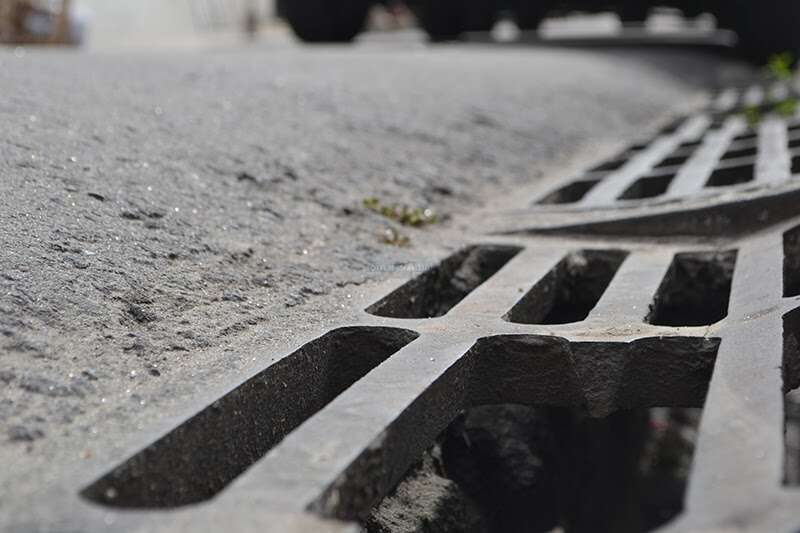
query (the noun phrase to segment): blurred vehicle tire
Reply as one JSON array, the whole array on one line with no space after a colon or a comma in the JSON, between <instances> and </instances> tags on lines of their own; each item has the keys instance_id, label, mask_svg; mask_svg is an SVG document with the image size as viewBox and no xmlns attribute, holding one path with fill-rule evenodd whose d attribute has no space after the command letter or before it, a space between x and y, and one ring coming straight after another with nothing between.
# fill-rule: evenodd
<instances>
[{"instance_id":1,"label":"blurred vehicle tire","mask_svg":"<svg viewBox=\"0 0 800 533\"><path fill-rule=\"evenodd\" d=\"M720 27L735 30L739 37L739 47L743 55L754 62L763 63L768 60L771 55L784 52L791 52L795 58L800 57L800 0L728 0L720 3L713 11Z\"/></svg>"},{"instance_id":2,"label":"blurred vehicle tire","mask_svg":"<svg viewBox=\"0 0 800 533\"><path fill-rule=\"evenodd\" d=\"M298 38L306 42L348 42L354 39L364 28L370 8L373 3L371 0L288 0L281 2L280 8L287 21Z\"/></svg>"},{"instance_id":3,"label":"blurred vehicle tire","mask_svg":"<svg viewBox=\"0 0 800 533\"><path fill-rule=\"evenodd\" d=\"M497 0L413 0L408 3L418 19L420 25L432 41L440 41L455 40L461 37L464 32L479 31L490 31L496 22L499 9Z\"/></svg>"}]
</instances>

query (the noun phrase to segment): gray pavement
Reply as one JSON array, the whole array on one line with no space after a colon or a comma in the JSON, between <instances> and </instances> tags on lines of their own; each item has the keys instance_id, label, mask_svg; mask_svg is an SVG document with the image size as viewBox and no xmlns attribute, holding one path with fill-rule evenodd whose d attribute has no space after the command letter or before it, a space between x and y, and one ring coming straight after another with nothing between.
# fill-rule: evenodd
<instances>
[{"instance_id":1,"label":"gray pavement","mask_svg":"<svg viewBox=\"0 0 800 533\"><path fill-rule=\"evenodd\" d=\"M199 392L237 372L269 365L259 354L284 343L298 342L342 314L367 306L362 292L387 278L409 276L406 266L443 258L464 228L480 224L483 211L513 198L519 187L595 160L647 135L676 113L700 104L710 88L735 81L746 69L712 54L690 50L594 51L455 45L427 48L414 40L368 40L354 47L301 48L290 44L198 52L90 54L27 50L0 50L0 196L0 430L0 530L13 512L38 504L35 497L69 471L94 468L163 421L189 413ZM423 229L400 228L361 206L367 196L435 208L443 222ZM384 244L380 235L392 226L411 238L406 248Z\"/></svg>"}]
</instances>

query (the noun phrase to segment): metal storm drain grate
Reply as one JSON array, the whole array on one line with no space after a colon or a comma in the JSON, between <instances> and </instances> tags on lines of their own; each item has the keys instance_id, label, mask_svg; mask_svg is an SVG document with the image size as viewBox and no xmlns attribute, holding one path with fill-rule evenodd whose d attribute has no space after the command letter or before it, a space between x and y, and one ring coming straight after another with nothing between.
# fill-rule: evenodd
<instances>
[{"instance_id":1,"label":"metal storm drain grate","mask_svg":"<svg viewBox=\"0 0 800 533\"><path fill-rule=\"evenodd\" d=\"M648 142L630 148L562 186L539 195L533 206L486 218L490 234L374 300L356 324L346 324L300 346L85 486L58 522L79 531L102 531L111 515L117 531L218 531L224 527L270 531L549 531L561 526L565 532L714 531L792 532L800 528L800 394L800 280L800 178L795 178L800 122L767 116L753 131L738 113L737 91L725 91L710 111L677 120ZM765 91L747 90L743 100L758 105Z\"/></svg>"}]
</instances>

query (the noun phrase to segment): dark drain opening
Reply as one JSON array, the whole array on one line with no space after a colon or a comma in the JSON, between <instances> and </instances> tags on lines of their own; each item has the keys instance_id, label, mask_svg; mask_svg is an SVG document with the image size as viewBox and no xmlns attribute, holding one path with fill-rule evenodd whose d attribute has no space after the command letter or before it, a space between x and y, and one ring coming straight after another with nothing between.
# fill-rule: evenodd
<instances>
[{"instance_id":1,"label":"dark drain opening","mask_svg":"<svg viewBox=\"0 0 800 533\"><path fill-rule=\"evenodd\" d=\"M601 180L597 178L595 179L578 180L568 184L550 193L537 202L542 205L552 205L576 203L582 200Z\"/></svg>"},{"instance_id":2,"label":"dark drain opening","mask_svg":"<svg viewBox=\"0 0 800 533\"><path fill-rule=\"evenodd\" d=\"M787 145L789 149L794 149L800 147L800 137L795 137L797 138L790 138Z\"/></svg>"},{"instance_id":3,"label":"dark drain opening","mask_svg":"<svg viewBox=\"0 0 800 533\"><path fill-rule=\"evenodd\" d=\"M688 117L680 117L675 119L662 128L659 132L660 135L672 135L676 133L680 128L688 119Z\"/></svg>"},{"instance_id":4,"label":"dark drain opening","mask_svg":"<svg viewBox=\"0 0 800 533\"><path fill-rule=\"evenodd\" d=\"M783 367L784 421L785 425L784 438L784 484L795 487L800 485L800 389L800 346L800 309L796 309L783 317Z\"/></svg>"},{"instance_id":5,"label":"dark drain opening","mask_svg":"<svg viewBox=\"0 0 800 533\"><path fill-rule=\"evenodd\" d=\"M655 169L662 168L680 166L687 162L691 157L693 153L679 150L666 157L654 166Z\"/></svg>"},{"instance_id":6,"label":"dark drain opening","mask_svg":"<svg viewBox=\"0 0 800 533\"><path fill-rule=\"evenodd\" d=\"M121 508L170 508L204 501L216 495L292 431L377 366L417 337L417 333L403 329L371 327L354 327L335 330L307 344L236 388L130 459L85 489L81 494L94 502Z\"/></svg>"},{"instance_id":7,"label":"dark drain opening","mask_svg":"<svg viewBox=\"0 0 800 533\"><path fill-rule=\"evenodd\" d=\"M796 226L783 234L783 251L784 255L783 268L783 293L784 297L791 297L800 295L800 226Z\"/></svg>"},{"instance_id":8,"label":"dark drain opening","mask_svg":"<svg viewBox=\"0 0 800 533\"><path fill-rule=\"evenodd\" d=\"M621 155L591 168L588 172L605 172L614 171L619 169L625 165L629 160L626 156L626 154L621 154Z\"/></svg>"},{"instance_id":9,"label":"dark drain opening","mask_svg":"<svg viewBox=\"0 0 800 533\"><path fill-rule=\"evenodd\" d=\"M800 174L800 155L797 155L792 157L791 162L791 172L793 175L796 174Z\"/></svg>"},{"instance_id":10,"label":"dark drain opening","mask_svg":"<svg viewBox=\"0 0 800 533\"><path fill-rule=\"evenodd\" d=\"M696 140L698 141L687 141L680 144L678 148L681 149L695 149L702 145L704 141L700 140Z\"/></svg>"},{"instance_id":11,"label":"dark drain opening","mask_svg":"<svg viewBox=\"0 0 800 533\"><path fill-rule=\"evenodd\" d=\"M724 252L698 252L677 254L658 290L646 321L652 325L673 326L701 326L714 324L727 316L732 279L737 255L736 251Z\"/></svg>"},{"instance_id":12,"label":"dark drain opening","mask_svg":"<svg viewBox=\"0 0 800 533\"><path fill-rule=\"evenodd\" d=\"M701 409L641 409L618 412L605 418L592 418L582 409L529 407L521 405L505 404L472 408L457 418L398 486L372 512L364 522L368 533L395 533L411 531L490 533L563 531L567 533L636 533L650 531L667 523L682 513Z\"/></svg>"},{"instance_id":13,"label":"dark drain opening","mask_svg":"<svg viewBox=\"0 0 800 533\"><path fill-rule=\"evenodd\" d=\"M435 267L408 282L365 310L371 314L385 317L413 319L430 318L442 316L497 272L509 261L521 251L521 247L507 246L480 245L467 248L451 256Z\"/></svg>"},{"instance_id":14,"label":"dark drain opening","mask_svg":"<svg viewBox=\"0 0 800 533\"><path fill-rule=\"evenodd\" d=\"M721 160L727 160L736 159L744 157L755 157L759 151L755 145L750 147L738 148L731 148L721 156Z\"/></svg>"},{"instance_id":15,"label":"dark drain opening","mask_svg":"<svg viewBox=\"0 0 800 533\"><path fill-rule=\"evenodd\" d=\"M758 138L758 133L753 131L736 136L733 140L733 142L746 141L750 141L754 140Z\"/></svg>"},{"instance_id":16,"label":"dark drain opening","mask_svg":"<svg viewBox=\"0 0 800 533\"><path fill-rule=\"evenodd\" d=\"M504 318L511 322L527 324L562 324L583 321L599 301L621 265L627 256L627 252L616 250L585 250L568 254L514 306Z\"/></svg>"},{"instance_id":17,"label":"dark drain opening","mask_svg":"<svg viewBox=\"0 0 800 533\"><path fill-rule=\"evenodd\" d=\"M619 199L624 200L643 199L656 197L665 194L676 175L672 173L662 175L646 176L637 180L620 195Z\"/></svg>"},{"instance_id":18,"label":"dark drain opening","mask_svg":"<svg viewBox=\"0 0 800 533\"><path fill-rule=\"evenodd\" d=\"M739 165L727 167L723 167L715 169L710 176L705 187L721 187L734 185L749 182L753 180L755 176L755 166L752 164Z\"/></svg>"}]
</instances>

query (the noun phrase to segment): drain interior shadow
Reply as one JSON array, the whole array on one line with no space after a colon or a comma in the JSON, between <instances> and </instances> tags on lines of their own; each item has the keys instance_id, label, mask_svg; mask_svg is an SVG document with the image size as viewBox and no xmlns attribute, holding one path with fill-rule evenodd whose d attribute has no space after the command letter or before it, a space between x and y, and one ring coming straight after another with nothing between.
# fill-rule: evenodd
<instances>
[{"instance_id":1,"label":"drain interior shadow","mask_svg":"<svg viewBox=\"0 0 800 533\"><path fill-rule=\"evenodd\" d=\"M784 233L783 240L784 261L783 266L783 293L784 297L791 297L800 295L800 226L797 226Z\"/></svg>"},{"instance_id":2,"label":"drain interior shadow","mask_svg":"<svg viewBox=\"0 0 800 533\"><path fill-rule=\"evenodd\" d=\"M480 245L467 248L454 254L435 267L408 282L365 310L369 313L383 317L417 319L439 317L444 315L474 290L490 278L521 251L521 247L496 245Z\"/></svg>"},{"instance_id":3,"label":"drain interior shadow","mask_svg":"<svg viewBox=\"0 0 800 533\"><path fill-rule=\"evenodd\" d=\"M619 197L620 200L630 200L651 198L660 196L666 193L670 185L676 176L675 172L668 172L664 174L653 174L640 178L630 185Z\"/></svg>"},{"instance_id":4,"label":"drain interior shadow","mask_svg":"<svg viewBox=\"0 0 800 533\"><path fill-rule=\"evenodd\" d=\"M95 502L120 508L169 508L199 502L213 497L245 470L262 457L291 431L326 405L374 368L417 337L415 332L393 328L354 327L334 330L306 345L242 384L85 489L81 495Z\"/></svg>"},{"instance_id":5,"label":"drain interior shadow","mask_svg":"<svg viewBox=\"0 0 800 533\"><path fill-rule=\"evenodd\" d=\"M613 413L662 407L695 409L703 406L719 348L719 339L679 337L644 338L631 342L570 342L563 338L544 336L513 335L481 338L469 352L443 374L392 423L369 448L353 461L309 508L325 517L347 520L366 520L381 507L381 500L392 493L400 499L388 513L410 518L418 511L426 513L445 508L469 519L469 525L463 522L433 531L472 531L470 523L480 524L485 517L468 512L459 496L437 481L426 489L412 486L403 487L403 476L421 457L423 453L462 411L489 405L511 404L579 413L582 419L612 417ZM370 526L373 533L419 530L409 526L405 529L384 528L386 524ZM568 494L559 496L559 502L567 502L581 491L576 485ZM500 440L497 445L513 453L516 443L512 440ZM630 450L624 454L631 463L639 463L641 455ZM577 442L591 442L594 436L576 437ZM448 512L443 515L444 524L454 515ZM558 461L568 461L570 456L560 456ZM528 501L528 507L537 505L537 501ZM591 460L603 462L601 455ZM507 531L529 531L523 528Z\"/></svg>"},{"instance_id":6,"label":"drain interior shadow","mask_svg":"<svg viewBox=\"0 0 800 533\"><path fill-rule=\"evenodd\" d=\"M701 326L714 324L727 316L732 279L737 255L736 251L724 252L701 252L677 254L658 290L646 320L649 324L667 326Z\"/></svg>"},{"instance_id":7,"label":"drain interior shadow","mask_svg":"<svg viewBox=\"0 0 800 533\"><path fill-rule=\"evenodd\" d=\"M514 323L533 324L563 324L584 321L600 299L629 253L617 250L584 250L571 253L564 258L519 301L507 314L504 319Z\"/></svg>"},{"instance_id":8,"label":"drain interior shadow","mask_svg":"<svg viewBox=\"0 0 800 533\"><path fill-rule=\"evenodd\" d=\"M536 203L543 205L555 205L576 203L582 200L601 180L601 178L594 178L578 180L572 182L559 188L545 196Z\"/></svg>"},{"instance_id":9,"label":"drain interior shadow","mask_svg":"<svg viewBox=\"0 0 800 533\"><path fill-rule=\"evenodd\" d=\"M784 438L784 484L793 487L800 486L800 309L796 309L783 317L783 366L784 420L785 425Z\"/></svg>"},{"instance_id":10,"label":"drain interior shadow","mask_svg":"<svg viewBox=\"0 0 800 533\"><path fill-rule=\"evenodd\" d=\"M755 176L755 165L751 163L749 164L716 168L711 174L705 186L708 187L725 187L749 182L754 180Z\"/></svg>"},{"instance_id":11,"label":"drain interior shadow","mask_svg":"<svg viewBox=\"0 0 800 533\"><path fill-rule=\"evenodd\" d=\"M529 407L512 403L471 408L455 419L392 492L362 522L368 533L393 533L398 531L531 532L550 532L558 529L568 533L638 533L654 530L681 514L702 409L641 409L618 412L602 419L592 418L582 409Z\"/></svg>"}]
</instances>

